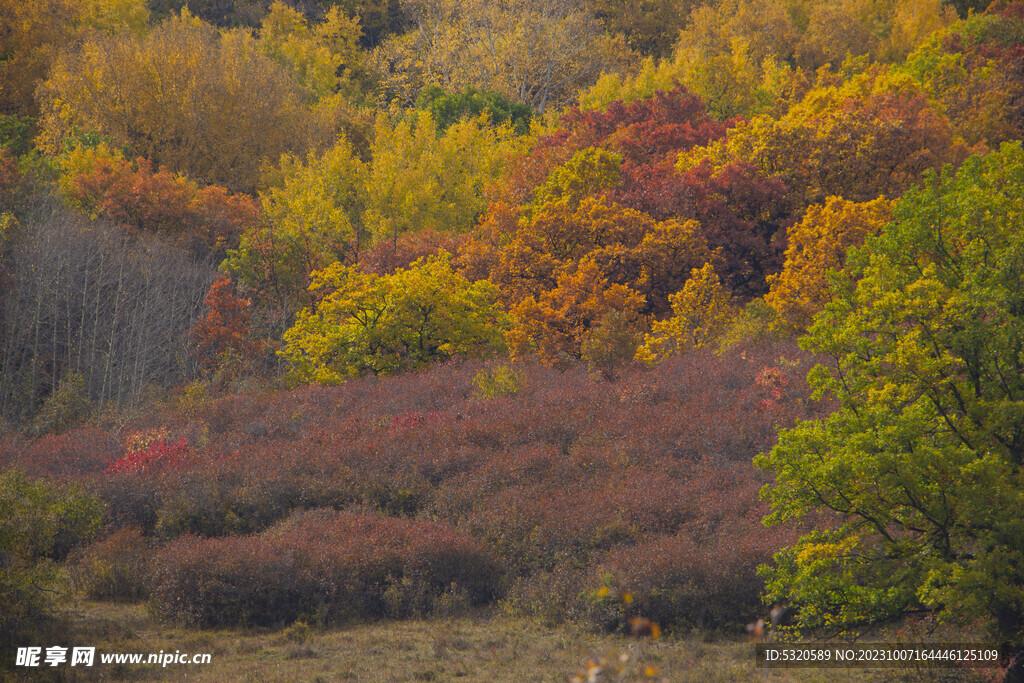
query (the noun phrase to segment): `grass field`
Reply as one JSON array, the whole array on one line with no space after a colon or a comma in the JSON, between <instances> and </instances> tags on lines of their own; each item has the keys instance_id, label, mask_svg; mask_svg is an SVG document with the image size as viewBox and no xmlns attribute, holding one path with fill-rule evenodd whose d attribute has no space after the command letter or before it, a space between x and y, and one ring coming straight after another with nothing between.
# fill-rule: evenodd
<instances>
[{"instance_id":1,"label":"grass field","mask_svg":"<svg viewBox=\"0 0 1024 683\"><path fill-rule=\"evenodd\" d=\"M167 626L153 619L143 604L129 605L83 602L66 607L67 627L59 641L64 645L97 647L97 661L90 670L63 665L54 669L19 670L16 680L142 680L251 681L567 681L578 675L587 680L588 663L603 664L605 674L594 681L769 681L789 682L994 680L994 672L979 672L971 678L939 670L894 669L879 671L824 669L766 671L755 666L753 644L744 640L664 637L658 641L586 632L569 625L546 624L540 621L506 616L494 610L452 619L389 621L322 630L299 623L283 630L267 631L249 629L195 630ZM210 665L170 664L165 669L157 665L100 664L100 653L210 653Z\"/></svg>"}]
</instances>

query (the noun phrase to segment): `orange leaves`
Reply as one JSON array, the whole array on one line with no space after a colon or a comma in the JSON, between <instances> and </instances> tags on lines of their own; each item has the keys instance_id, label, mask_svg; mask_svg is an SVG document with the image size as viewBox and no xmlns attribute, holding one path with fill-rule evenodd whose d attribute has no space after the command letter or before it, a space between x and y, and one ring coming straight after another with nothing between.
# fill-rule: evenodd
<instances>
[{"instance_id":1,"label":"orange leaves","mask_svg":"<svg viewBox=\"0 0 1024 683\"><path fill-rule=\"evenodd\" d=\"M141 158L132 163L102 145L94 150L76 150L66 155L61 162L65 171L60 184L71 201L92 215L105 217L137 230L160 232L175 237L178 242L196 252L220 252L236 245L243 231L256 222L256 203L248 196L239 194L231 195L223 187L211 186L201 188L185 178L174 175L164 167L154 171L152 162Z\"/></svg>"},{"instance_id":2,"label":"orange leaves","mask_svg":"<svg viewBox=\"0 0 1024 683\"><path fill-rule=\"evenodd\" d=\"M587 198L574 210L561 203L547 206L531 220L517 227L507 243L498 247L499 256L490 273L491 279L502 288L508 299L515 301L556 287L558 278L576 267L578 261L589 259L609 281L627 285L645 297L647 308L664 309L668 295L681 285L690 269L706 262L711 256L695 222L669 221L657 222L646 214L615 204L604 198Z\"/></svg>"},{"instance_id":3,"label":"orange leaves","mask_svg":"<svg viewBox=\"0 0 1024 683\"><path fill-rule=\"evenodd\" d=\"M535 348L542 360L553 365L565 365L582 358L582 345L589 332L614 311L635 319L643 303L643 297L625 285L611 283L603 277L596 263L589 259L582 262L575 272L567 272L560 276L554 289L526 299L512 310L517 323L507 337L514 356Z\"/></svg>"},{"instance_id":4,"label":"orange leaves","mask_svg":"<svg viewBox=\"0 0 1024 683\"><path fill-rule=\"evenodd\" d=\"M0 191L7 191L15 186L19 178L20 174L18 169L17 158L6 146L0 146Z\"/></svg>"},{"instance_id":5,"label":"orange leaves","mask_svg":"<svg viewBox=\"0 0 1024 683\"><path fill-rule=\"evenodd\" d=\"M647 215L601 198L586 198L574 209L562 201L547 205L532 218L516 225L513 215L495 206L491 212L496 224L514 228L503 242L498 240L471 245L463 255L489 264L490 280L499 286L517 322L509 335L509 344L518 355L535 348L546 362L560 364L582 357L584 344L612 313L616 315L617 338L643 324L640 314L668 311L668 296L682 285L691 270L714 258L694 221L656 221Z\"/></svg>"},{"instance_id":6,"label":"orange leaves","mask_svg":"<svg viewBox=\"0 0 1024 683\"><path fill-rule=\"evenodd\" d=\"M213 371L222 363L226 354L233 353L244 360L250 358L258 347L258 343L250 341L248 337L250 328L250 301L235 295L233 283L227 275L220 274L211 286L205 301L206 313L191 329L192 345L191 354L206 371Z\"/></svg>"},{"instance_id":7,"label":"orange leaves","mask_svg":"<svg viewBox=\"0 0 1024 683\"><path fill-rule=\"evenodd\" d=\"M248 227L256 224L259 211L257 204L252 198L244 194L231 194L222 186L210 185L197 190L191 199L190 204L194 211L194 226L191 232L194 239L212 249L219 251L236 246L241 235Z\"/></svg>"}]
</instances>

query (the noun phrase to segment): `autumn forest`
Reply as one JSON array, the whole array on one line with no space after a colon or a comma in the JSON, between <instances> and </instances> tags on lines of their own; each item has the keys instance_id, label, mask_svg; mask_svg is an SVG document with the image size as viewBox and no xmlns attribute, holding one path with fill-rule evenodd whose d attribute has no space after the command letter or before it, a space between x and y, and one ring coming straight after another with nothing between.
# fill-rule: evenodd
<instances>
[{"instance_id":1,"label":"autumn forest","mask_svg":"<svg viewBox=\"0 0 1024 683\"><path fill-rule=\"evenodd\" d=\"M887 638L906 633L999 646L1008 681L1024 637L1024 1L933 0L0 0L0 603L0 670L18 674L16 647L88 640L128 650L133 637L95 623L109 609L186 634L270 634L335 678L326 638L379 624L524 623L647 646L646 659L597 651L573 668L531 672L540 680L678 680L698 674L669 656L697 638L729 644L761 639ZM502 680L460 663L432 634L435 659L376 680ZM785 623L761 622L774 604L788 607Z\"/></svg>"}]
</instances>

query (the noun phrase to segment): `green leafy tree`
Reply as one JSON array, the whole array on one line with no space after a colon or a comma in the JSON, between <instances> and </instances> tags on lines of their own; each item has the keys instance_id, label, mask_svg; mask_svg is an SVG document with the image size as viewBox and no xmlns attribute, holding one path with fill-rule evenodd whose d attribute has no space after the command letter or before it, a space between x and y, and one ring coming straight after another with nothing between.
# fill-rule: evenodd
<instances>
[{"instance_id":1,"label":"green leafy tree","mask_svg":"<svg viewBox=\"0 0 1024 683\"><path fill-rule=\"evenodd\" d=\"M821 509L837 514L837 524L804 536L796 545L777 554L775 566L764 569L770 596L798 603L802 626L850 629L926 608L942 618L989 618L1002 643L1024 645L1024 286L1024 150L1019 142L1004 145L999 153L970 158L956 174L932 175L925 188L908 192L894 207L894 219L881 234L848 254L848 275L832 279L833 300L815 320L805 346L832 359L832 367L818 366L809 377L819 395L836 399L840 407L830 416L781 432L778 445L756 462L775 471L778 481L764 492L774 509L767 520L777 524Z\"/></svg>"},{"instance_id":2,"label":"green leafy tree","mask_svg":"<svg viewBox=\"0 0 1024 683\"><path fill-rule=\"evenodd\" d=\"M0 646L6 656L17 642L25 642L36 636L51 617L55 603L50 585L55 581L57 572L51 560L63 560L74 547L90 542L101 528L104 515L102 502L73 485L58 487L41 480L33 481L17 470L11 469L0 474L0 599L6 607L0 614Z\"/></svg>"},{"instance_id":3,"label":"green leafy tree","mask_svg":"<svg viewBox=\"0 0 1024 683\"><path fill-rule=\"evenodd\" d=\"M492 124L509 123L518 134L522 135L528 132L532 114L529 107L511 101L500 93L481 90L468 86L460 93L450 93L435 85L427 85L416 99L416 107L431 112L437 124L438 131L442 132L463 118L475 119L486 112Z\"/></svg>"},{"instance_id":4,"label":"green leafy tree","mask_svg":"<svg viewBox=\"0 0 1024 683\"><path fill-rule=\"evenodd\" d=\"M336 263L314 274L311 288L322 296L315 309L300 312L295 325L284 334L285 347L279 354L290 364L292 381L337 384L360 374L392 374L456 356L481 356L502 348L505 317L496 304L498 289L487 281L471 282L453 271L447 251L386 276L378 276Z\"/></svg>"}]
</instances>

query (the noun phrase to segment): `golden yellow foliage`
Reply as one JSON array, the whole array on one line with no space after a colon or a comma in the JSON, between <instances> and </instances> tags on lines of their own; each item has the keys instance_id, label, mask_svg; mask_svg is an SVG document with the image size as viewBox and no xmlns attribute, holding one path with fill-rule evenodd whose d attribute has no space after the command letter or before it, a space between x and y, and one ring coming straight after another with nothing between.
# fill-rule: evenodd
<instances>
[{"instance_id":1,"label":"golden yellow foliage","mask_svg":"<svg viewBox=\"0 0 1024 683\"><path fill-rule=\"evenodd\" d=\"M788 245L783 270L778 274L769 277L770 291L765 298L766 303L775 311L779 324L789 329L804 329L829 300L826 274L828 270L843 268L845 261L845 253L850 246L861 246L867 236L878 233L891 217L890 203L883 198L863 203L854 203L835 196L827 198L825 203L809 207L802 220L787 231Z\"/></svg>"},{"instance_id":2,"label":"golden yellow foliage","mask_svg":"<svg viewBox=\"0 0 1024 683\"><path fill-rule=\"evenodd\" d=\"M416 28L404 36L392 38L379 48L373 59L387 97L409 105L422 87L431 83L456 92L467 86L500 93L539 112L565 105L574 100L579 90L594 83L602 72L622 70L627 66L629 51L622 39L610 37L586 4L571 0L408 0L403 3Z\"/></svg>"},{"instance_id":3,"label":"golden yellow foliage","mask_svg":"<svg viewBox=\"0 0 1024 683\"><path fill-rule=\"evenodd\" d=\"M730 294L722 285L711 263L707 263L700 269L694 268L689 279L683 289L670 297L673 315L666 320L655 322L636 354L636 359L652 365L670 356L710 345L720 337L735 313Z\"/></svg>"},{"instance_id":4,"label":"golden yellow foliage","mask_svg":"<svg viewBox=\"0 0 1024 683\"><path fill-rule=\"evenodd\" d=\"M185 13L171 17L142 37L132 34L94 35L77 50L59 57L39 94L41 110L39 146L51 154L61 153L66 138L78 131L97 131L137 155L203 182L222 185L232 190L253 192L258 185L261 162L266 158L275 159L285 152L305 150L314 135L311 116L303 101L302 92L283 69L263 54L254 38L241 29L220 35L214 28Z\"/></svg>"}]
</instances>

